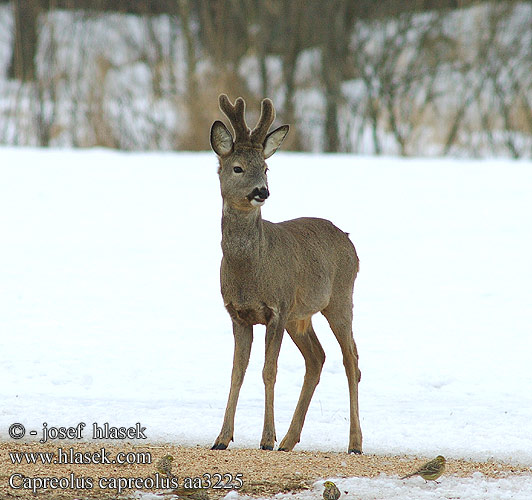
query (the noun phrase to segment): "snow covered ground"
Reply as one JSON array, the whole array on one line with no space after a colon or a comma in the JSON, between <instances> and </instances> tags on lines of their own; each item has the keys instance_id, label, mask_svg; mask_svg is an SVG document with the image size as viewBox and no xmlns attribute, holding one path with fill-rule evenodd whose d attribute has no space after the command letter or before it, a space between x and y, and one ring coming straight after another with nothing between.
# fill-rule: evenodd
<instances>
[{"instance_id":1,"label":"snow covered ground","mask_svg":"<svg viewBox=\"0 0 532 500\"><path fill-rule=\"evenodd\" d=\"M18 421L29 430L50 426L73 426L80 422L129 426L141 421L150 441L210 446L221 426L229 384L232 356L231 324L219 294L220 228L221 204L214 154L130 154L99 150L71 151L2 148L0 158L0 439L9 440L8 427ZM365 453L404 454L513 462L532 466L532 264L532 166L531 162L427 160L277 153L269 162L271 197L262 209L265 219L276 221L302 216L326 217L351 235L362 262L355 288L355 333L361 365L360 404ZM347 386L339 348L323 317L316 317L315 328L327 355L323 374L311 405L298 449L343 451L348 441ZM532 478L443 478L441 486L383 476L376 479L346 479L345 489L356 493L355 498L475 498L531 498ZM261 436L263 411L263 327L257 327L252 356L239 401L233 447L257 447ZM276 391L276 425L279 439L286 433L303 377L305 364L287 336L281 351ZM322 493L319 484L314 492L299 493L301 499Z\"/></svg>"},{"instance_id":2,"label":"snow covered ground","mask_svg":"<svg viewBox=\"0 0 532 500\"><path fill-rule=\"evenodd\" d=\"M383 474L376 478L358 478L336 479L335 482L342 493L341 500L437 500L441 499L494 500L508 499L517 500L530 500L532 490L532 477L526 476L501 479L487 479L480 473L474 473L472 478L445 477L438 482L441 484L427 483L419 477L409 483ZM310 490L295 494L279 494L274 497L279 500L321 500L323 488L321 480ZM242 497L234 492L227 496L225 500L236 500ZM158 497L154 496L139 496L143 500L154 500Z\"/></svg>"}]
</instances>

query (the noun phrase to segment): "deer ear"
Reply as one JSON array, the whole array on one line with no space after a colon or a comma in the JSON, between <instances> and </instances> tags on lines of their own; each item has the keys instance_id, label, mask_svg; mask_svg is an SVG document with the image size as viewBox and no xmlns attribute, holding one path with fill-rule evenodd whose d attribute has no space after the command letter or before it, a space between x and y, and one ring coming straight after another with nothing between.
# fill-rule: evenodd
<instances>
[{"instance_id":1,"label":"deer ear","mask_svg":"<svg viewBox=\"0 0 532 500\"><path fill-rule=\"evenodd\" d=\"M222 157L230 154L233 150L233 139L231 134L225 125L221 121L217 120L213 124L211 128L210 135L210 143L212 148L217 155Z\"/></svg>"},{"instance_id":2,"label":"deer ear","mask_svg":"<svg viewBox=\"0 0 532 500\"><path fill-rule=\"evenodd\" d=\"M264 158L266 159L273 155L280 146L281 145L289 130L289 125L284 125L269 133L266 137L263 144L264 150Z\"/></svg>"}]
</instances>

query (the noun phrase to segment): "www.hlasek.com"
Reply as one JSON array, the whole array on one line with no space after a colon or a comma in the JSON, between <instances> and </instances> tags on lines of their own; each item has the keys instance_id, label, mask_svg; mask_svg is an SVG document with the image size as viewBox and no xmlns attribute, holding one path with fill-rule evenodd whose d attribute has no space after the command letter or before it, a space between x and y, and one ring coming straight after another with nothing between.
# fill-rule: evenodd
<instances>
[{"instance_id":1,"label":"www.hlasek.com","mask_svg":"<svg viewBox=\"0 0 532 500\"><path fill-rule=\"evenodd\" d=\"M9 452L9 457L13 465L26 464L40 464L44 465L61 464L140 464L152 464L151 452L118 452L114 458L111 457L111 453L102 448L98 451L94 452L89 451L85 452L76 451L72 448L65 450L59 446L57 452Z\"/></svg>"},{"instance_id":2,"label":"www.hlasek.com","mask_svg":"<svg viewBox=\"0 0 532 500\"><path fill-rule=\"evenodd\" d=\"M102 477L78 476L73 473L63 477L29 477L19 473L13 473L9 478L9 486L16 490L31 490L34 494L40 490L91 489L96 486L104 490L114 490L119 494L123 491L129 489L149 490L185 488L204 489L210 488L219 489L240 489L243 485L242 474L204 474L198 477L186 477L181 481L175 476L169 477L163 476L157 472L152 477ZM152 463L151 452L119 452L114 457L104 448L94 452L82 452L69 449L58 448L56 452L9 452L10 461L13 465L32 464L52 465L59 464L140 464L147 465Z\"/></svg>"}]
</instances>

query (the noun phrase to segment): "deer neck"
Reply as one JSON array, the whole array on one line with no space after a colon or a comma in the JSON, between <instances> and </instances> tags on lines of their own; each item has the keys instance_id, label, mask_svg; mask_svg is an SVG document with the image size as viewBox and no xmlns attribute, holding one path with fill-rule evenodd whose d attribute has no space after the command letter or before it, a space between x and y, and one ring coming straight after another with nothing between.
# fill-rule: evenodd
<instances>
[{"instance_id":1,"label":"deer neck","mask_svg":"<svg viewBox=\"0 0 532 500\"><path fill-rule=\"evenodd\" d=\"M263 222L260 209L258 207L249 211L245 211L236 209L224 201L222 220L222 251L225 258L231 261L249 262L251 263L260 259L264 245Z\"/></svg>"}]
</instances>

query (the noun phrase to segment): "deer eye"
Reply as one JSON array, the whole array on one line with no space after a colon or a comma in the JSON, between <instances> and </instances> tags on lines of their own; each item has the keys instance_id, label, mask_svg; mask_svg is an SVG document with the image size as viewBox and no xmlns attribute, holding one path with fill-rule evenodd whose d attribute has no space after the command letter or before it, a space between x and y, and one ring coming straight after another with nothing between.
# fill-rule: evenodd
<instances>
[{"instance_id":1,"label":"deer eye","mask_svg":"<svg viewBox=\"0 0 532 500\"><path fill-rule=\"evenodd\" d=\"M234 173L243 173L243 169L239 166L234 166L233 169Z\"/></svg>"}]
</instances>

